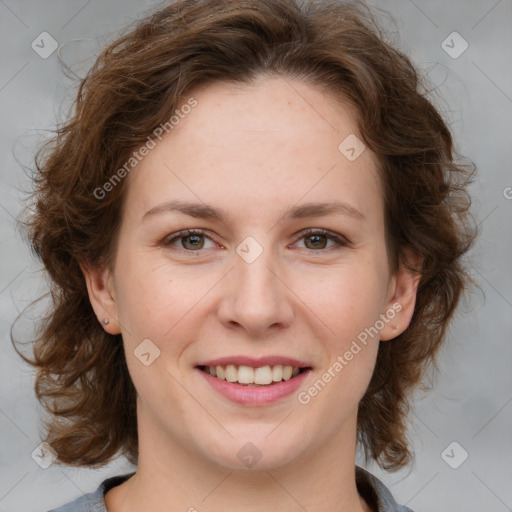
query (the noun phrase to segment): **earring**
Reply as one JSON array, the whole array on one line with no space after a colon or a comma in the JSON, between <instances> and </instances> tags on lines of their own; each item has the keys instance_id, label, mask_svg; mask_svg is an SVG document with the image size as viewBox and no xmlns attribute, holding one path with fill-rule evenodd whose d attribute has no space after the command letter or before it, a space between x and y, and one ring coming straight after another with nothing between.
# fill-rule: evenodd
<instances>
[{"instance_id":1,"label":"earring","mask_svg":"<svg viewBox=\"0 0 512 512\"><path fill-rule=\"evenodd\" d=\"M107 325L109 323L109 319L108 318L104 318L106 319L103 319L103 324Z\"/></svg>"}]
</instances>

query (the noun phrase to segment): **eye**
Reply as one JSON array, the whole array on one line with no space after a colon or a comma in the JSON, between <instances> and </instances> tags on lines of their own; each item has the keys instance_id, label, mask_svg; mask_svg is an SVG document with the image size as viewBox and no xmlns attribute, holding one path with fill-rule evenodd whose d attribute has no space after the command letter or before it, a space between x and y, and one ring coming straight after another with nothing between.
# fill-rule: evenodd
<instances>
[{"instance_id":1,"label":"eye","mask_svg":"<svg viewBox=\"0 0 512 512\"><path fill-rule=\"evenodd\" d=\"M187 229L171 235L162 242L164 246L169 246L173 245L191 252L195 252L202 249L214 248L217 244L209 237L205 233L203 229ZM344 247L350 244L345 238L341 236L323 229L315 229L311 228L298 234L300 240L305 240L305 247L298 247L313 250L311 251L318 252L323 250L330 249L334 246ZM210 240L213 244L209 247L205 246L205 240ZM331 246L325 246L329 241L333 242Z\"/></svg>"},{"instance_id":2,"label":"eye","mask_svg":"<svg viewBox=\"0 0 512 512\"><path fill-rule=\"evenodd\" d=\"M171 245L175 245L175 242L181 240L181 248L192 251L208 248L209 247L205 247L205 239L212 240L204 234L204 230L198 229L187 229L171 235L171 238L168 238L162 243L166 246ZM215 242L214 245L211 247L215 246Z\"/></svg>"},{"instance_id":3,"label":"eye","mask_svg":"<svg viewBox=\"0 0 512 512\"><path fill-rule=\"evenodd\" d=\"M321 229L315 229L311 228L300 233L300 240L305 240L305 249L311 249L317 252L323 250L332 248L333 246L347 246L349 242L343 237L334 233ZM334 244L326 248L326 244L330 240Z\"/></svg>"}]
</instances>

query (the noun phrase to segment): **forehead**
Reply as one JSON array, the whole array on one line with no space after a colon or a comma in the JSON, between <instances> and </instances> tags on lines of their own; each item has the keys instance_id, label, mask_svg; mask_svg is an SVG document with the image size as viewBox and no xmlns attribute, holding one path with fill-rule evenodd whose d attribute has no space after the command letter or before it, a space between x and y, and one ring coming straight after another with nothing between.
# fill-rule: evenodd
<instances>
[{"instance_id":1,"label":"forehead","mask_svg":"<svg viewBox=\"0 0 512 512\"><path fill-rule=\"evenodd\" d=\"M354 160L349 160L339 147L344 140L357 141L357 118L354 109L341 103L317 87L291 79L271 78L249 85L226 83L215 83L192 92L182 103L193 97L196 103L193 108L183 110L176 124L137 166L131 174L127 200L140 215L161 202L178 198L228 206L248 214L249 207L271 210L280 205L290 206L301 201L333 201L345 199L358 209L365 210L372 204L378 206L381 197L375 157L367 148Z\"/></svg>"}]
</instances>

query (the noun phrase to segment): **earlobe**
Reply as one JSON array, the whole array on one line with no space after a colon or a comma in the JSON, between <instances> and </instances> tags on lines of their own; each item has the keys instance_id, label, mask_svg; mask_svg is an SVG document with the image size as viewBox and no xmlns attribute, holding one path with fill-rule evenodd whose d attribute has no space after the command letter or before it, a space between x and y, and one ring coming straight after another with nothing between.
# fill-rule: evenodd
<instances>
[{"instance_id":1,"label":"earlobe","mask_svg":"<svg viewBox=\"0 0 512 512\"><path fill-rule=\"evenodd\" d=\"M93 267L85 263L80 263L80 267L85 278L89 299L99 321L107 333L112 334L118 334L121 332L118 318L117 305L114 290L111 270L105 267L99 268Z\"/></svg>"},{"instance_id":2,"label":"earlobe","mask_svg":"<svg viewBox=\"0 0 512 512\"><path fill-rule=\"evenodd\" d=\"M387 341L395 338L408 328L414 312L418 288L421 277L420 271L423 261L423 257L415 253L409 246L402 249L409 265L417 271L412 271L402 264L397 274L393 277L390 284L390 296L383 314L388 319L380 333L380 341Z\"/></svg>"}]
</instances>

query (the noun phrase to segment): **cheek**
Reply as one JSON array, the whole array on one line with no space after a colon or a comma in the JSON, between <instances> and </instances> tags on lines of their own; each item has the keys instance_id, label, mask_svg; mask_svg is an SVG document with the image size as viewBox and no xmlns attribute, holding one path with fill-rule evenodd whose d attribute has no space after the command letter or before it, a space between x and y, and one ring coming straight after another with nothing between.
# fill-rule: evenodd
<instances>
[{"instance_id":1,"label":"cheek","mask_svg":"<svg viewBox=\"0 0 512 512\"><path fill-rule=\"evenodd\" d=\"M179 362L189 343L191 337L196 337L199 329L206 320L205 309L208 304L209 292L218 285L219 277L218 272L201 273L187 269L179 269L163 259L141 255L128 259L120 260L118 270L121 277L119 288L119 318L122 324L124 341L127 353L132 352L145 339L151 340L158 348L161 355L159 363L164 364Z\"/></svg>"},{"instance_id":2,"label":"cheek","mask_svg":"<svg viewBox=\"0 0 512 512\"><path fill-rule=\"evenodd\" d=\"M118 298L117 302L119 309L120 321L124 316L125 325L131 327L130 331L139 331L139 334L146 335L150 333L141 333L140 331L150 325L156 326L161 322L171 323L173 318L179 314L179 309L185 301L188 286L184 286L175 270L166 262L158 259L133 247L128 247L116 262L116 266Z\"/></svg>"},{"instance_id":3,"label":"cheek","mask_svg":"<svg viewBox=\"0 0 512 512\"><path fill-rule=\"evenodd\" d=\"M379 336L375 326L381 312L383 292L378 274L372 267L367 266L364 271L358 272L355 267L341 271L324 283L322 294L317 294L315 304L311 307L326 326L319 337L326 355L316 378L300 397L300 404L314 403L313 407L318 407L319 420L325 425L329 424L334 428L346 420L348 414L355 411L369 384L375 365L379 344Z\"/></svg>"},{"instance_id":4,"label":"cheek","mask_svg":"<svg viewBox=\"0 0 512 512\"><path fill-rule=\"evenodd\" d=\"M319 338L327 355L323 360L319 383L311 391L312 395L321 391L322 397L318 403L335 403L341 407L340 411L352 410L363 396L371 378L375 364L379 343L379 330L375 327L382 309L385 292L383 287L385 283L379 271L379 265L371 264L353 265L338 269L329 279L325 279L307 305L321 320Z\"/></svg>"},{"instance_id":5,"label":"cheek","mask_svg":"<svg viewBox=\"0 0 512 512\"><path fill-rule=\"evenodd\" d=\"M373 326L381 313L385 294L385 283L377 265L363 262L362 264L352 264L334 269L329 275L319 280L302 276L297 280L298 296L307 297L305 302L324 324L331 335L329 339L335 338L334 343L343 346L346 342L355 337L366 328Z\"/></svg>"}]
</instances>

